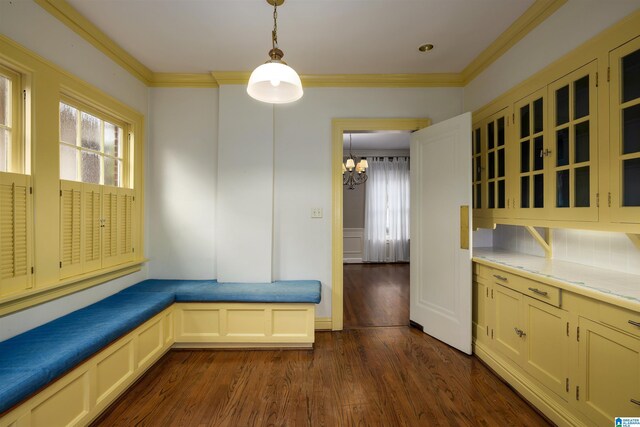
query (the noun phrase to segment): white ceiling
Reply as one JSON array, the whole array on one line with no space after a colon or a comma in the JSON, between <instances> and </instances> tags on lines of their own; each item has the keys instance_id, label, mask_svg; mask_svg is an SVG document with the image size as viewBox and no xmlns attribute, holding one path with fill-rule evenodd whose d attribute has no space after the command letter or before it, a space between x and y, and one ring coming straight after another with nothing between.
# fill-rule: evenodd
<instances>
[{"instance_id":1,"label":"white ceiling","mask_svg":"<svg viewBox=\"0 0 640 427\"><path fill-rule=\"evenodd\" d=\"M284 59L301 74L418 73L460 72L467 65L533 4L534 0L287 0L278 11L279 45L285 53ZM123 48L155 72L205 73L211 71L249 71L268 59L267 53L271 46L272 8L263 0L67 0L70 4ZM435 44L434 51L422 53L416 49L423 43Z\"/></svg>"},{"instance_id":2,"label":"white ceiling","mask_svg":"<svg viewBox=\"0 0 640 427\"><path fill-rule=\"evenodd\" d=\"M410 139L411 133L402 131L380 131L382 132L368 133L352 133L352 151L375 150L401 150L405 151L410 149ZM343 138L345 151L349 151L349 134L345 133Z\"/></svg>"}]
</instances>

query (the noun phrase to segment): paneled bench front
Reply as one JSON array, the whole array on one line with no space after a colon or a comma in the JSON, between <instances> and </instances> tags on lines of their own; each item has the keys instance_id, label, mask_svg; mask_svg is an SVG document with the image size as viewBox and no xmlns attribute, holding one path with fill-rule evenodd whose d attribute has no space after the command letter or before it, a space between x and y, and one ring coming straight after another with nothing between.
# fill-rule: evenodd
<instances>
[{"instance_id":1,"label":"paneled bench front","mask_svg":"<svg viewBox=\"0 0 640 427\"><path fill-rule=\"evenodd\" d=\"M0 343L0 427L84 425L97 417L115 399L171 347L282 347L311 348L314 341L315 306L320 300L320 283L316 281L292 281L256 284L219 283L215 281L147 280L94 304Z\"/></svg>"}]
</instances>

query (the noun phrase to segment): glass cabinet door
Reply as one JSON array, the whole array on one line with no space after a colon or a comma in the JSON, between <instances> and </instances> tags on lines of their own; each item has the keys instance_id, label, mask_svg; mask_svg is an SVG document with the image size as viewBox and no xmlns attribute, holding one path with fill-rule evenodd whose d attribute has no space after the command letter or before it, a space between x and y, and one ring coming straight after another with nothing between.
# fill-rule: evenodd
<instances>
[{"instance_id":1,"label":"glass cabinet door","mask_svg":"<svg viewBox=\"0 0 640 427\"><path fill-rule=\"evenodd\" d=\"M548 86L550 133L549 156L550 160L548 177L549 181L549 193L547 197L551 217L555 219L587 221L594 221L598 220L597 143L597 89L596 85L597 63L593 61Z\"/></svg>"},{"instance_id":2,"label":"glass cabinet door","mask_svg":"<svg viewBox=\"0 0 640 427\"><path fill-rule=\"evenodd\" d=\"M640 223L640 38L637 38L610 53L610 106L611 120L610 124L611 146L611 172L610 176L611 190L607 202L611 210L611 219L615 222L627 222Z\"/></svg>"},{"instance_id":3,"label":"glass cabinet door","mask_svg":"<svg viewBox=\"0 0 640 427\"><path fill-rule=\"evenodd\" d=\"M505 215L504 211L507 207L506 168L506 150L508 110L506 109L488 118L484 123L484 136L486 140L487 172L487 195L486 200L488 209L493 211L493 216L497 217L501 217Z\"/></svg>"},{"instance_id":4,"label":"glass cabinet door","mask_svg":"<svg viewBox=\"0 0 640 427\"><path fill-rule=\"evenodd\" d=\"M474 213L479 215L483 210L483 202L482 198L483 194L483 178L485 167L483 163L484 156L483 155L484 150L482 144L483 140L482 135L482 125L473 126L472 141L472 183L473 205Z\"/></svg>"},{"instance_id":5,"label":"glass cabinet door","mask_svg":"<svg viewBox=\"0 0 640 427\"><path fill-rule=\"evenodd\" d=\"M545 145L545 134L547 120L545 116L546 102L546 89L541 89L516 103L514 111L515 129L516 136L514 142L517 154L518 173L517 192L518 196L514 200L517 210L517 216L521 218L542 218L545 214L545 180L544 169L549 152Z\"/></svg>"}]
</instances>

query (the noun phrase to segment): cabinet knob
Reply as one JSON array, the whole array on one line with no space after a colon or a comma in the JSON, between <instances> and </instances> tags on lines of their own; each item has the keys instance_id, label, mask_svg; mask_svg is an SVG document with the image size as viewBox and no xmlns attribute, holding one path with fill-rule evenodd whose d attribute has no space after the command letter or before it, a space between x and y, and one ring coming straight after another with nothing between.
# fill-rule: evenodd
<instances>
[{"instance_id":1,"label":"cabinet knob","mask_svg":"<svg viewBox=\"0 0 640 427\"><path fill-rule=\"evenodd\" d=\"M640 322L632 321L634 320L629 320L628 323L634 326L640 327Z\"/></svg>"},{"instance_id":2,"label":"cabinet knob","mask_svg":"<svg viewBox=\"0 0 640 427\"><path fill-rule=\"evenodd\" d=\"M636 405L640 405L640 401L635 399L630 399L630 402L636 404Z\"/></svg>"},{"instance_id":3,"label":"cabinet knob","mask_svg":"<svg viewBox=\"0 0 640 427\"><path fill-rule=\"evenodd\" d=\"M508 280L507 277L502 276L498 275L492 275L497 279L502 281L506 281Z\"/></svg>"},{"instance_id":4,"label":"cabinet knob","mask_svg":"<svg viewBox=\"0 0 640 427\"><path fill-rule=\"evenodd\" d=\"M526 336L526 333L522 330L516 327L514 327L515 334L522 338Z\"/></svg>"}]
</instances>

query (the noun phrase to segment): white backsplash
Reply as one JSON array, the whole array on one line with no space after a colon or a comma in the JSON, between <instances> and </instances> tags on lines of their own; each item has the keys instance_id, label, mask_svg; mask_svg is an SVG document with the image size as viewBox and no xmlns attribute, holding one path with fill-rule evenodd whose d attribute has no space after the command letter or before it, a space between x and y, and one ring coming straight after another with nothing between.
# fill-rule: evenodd
<instances>
[{"instance_id":1,"label":"white backsplash","mask_svg":"<svg viewBox=\"0 0 640 427\"><path fill-rule=\"evenodd\" d=\"M607 269L636 274L640 274L640 251L624 233L603 232L566 229L554 229L552 246L554 259L571 262ZM527 231L524 227L500 225L493 232L493 247L538 256L545 256L544 252Z\"/></svg>"}]
</instances>

